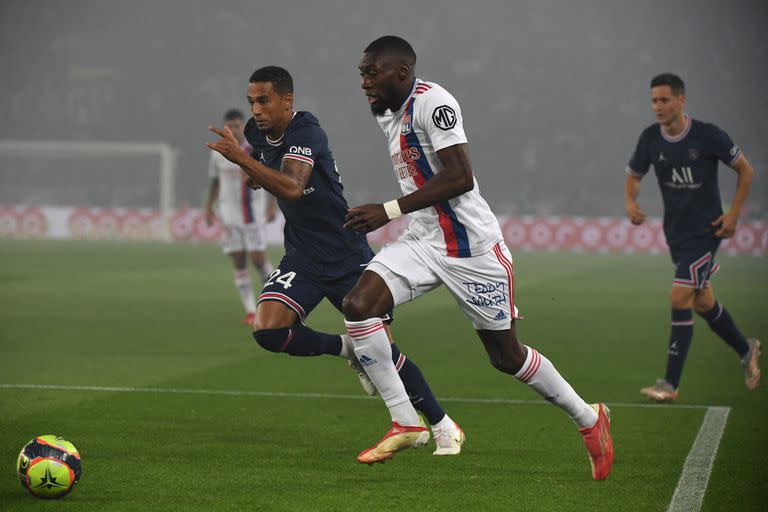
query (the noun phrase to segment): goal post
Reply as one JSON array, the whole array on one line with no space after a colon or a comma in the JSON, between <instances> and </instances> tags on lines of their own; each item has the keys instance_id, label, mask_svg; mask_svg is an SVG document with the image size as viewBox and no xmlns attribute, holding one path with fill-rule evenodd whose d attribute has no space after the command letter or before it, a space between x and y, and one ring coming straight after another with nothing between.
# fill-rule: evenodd
<instances>
[{"instance_id":1,"label":"goal post","mask_svg":"<svg viewBox=\"0 0 768 512\"><path fill-rule=\"evenodd\" d=\"M175 204L175 177L177 153L169 144L157 142L56 141L52 140L22 140L0 139L0 180L7 192L0 195L0 203L19 202L39 206L45 206L37 203L44 202L46 206L105 207L141 207L159 210L167 225L173 215ZM116 194L111 197L104 191L114 181L116 190L129 184L136 189L128 198ZM67 194L67 188L88 187L87 180L94 180L95 175L102 189L90 193L86 190L79 194ZM30 191L34 186L60 188L44 194L35 194ZM85 176L86 162L97 162L91 164L96 169L88 178L78 177L78 172ZM131 175L139 168L144 166L145 176L136 177L131 184ZM146 177L146 167L155 168L150 171L159 174L153 179ZM33 169L25 182L23 174L27 168ZM109 165L117 169L110 177ZM74 177L75 184L67 181L69 175ZM152 163L140 160L150 158ZM114 173L123 173L118 178ZM136 162L125 161L133 158ZM135 183L140 179L145 183Z\"/></svg>"}]
</instances>

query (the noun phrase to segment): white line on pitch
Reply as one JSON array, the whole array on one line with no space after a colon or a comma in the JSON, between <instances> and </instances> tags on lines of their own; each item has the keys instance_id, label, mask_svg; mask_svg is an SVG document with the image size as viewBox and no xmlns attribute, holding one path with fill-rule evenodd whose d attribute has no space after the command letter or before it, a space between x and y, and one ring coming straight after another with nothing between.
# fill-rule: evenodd
<instances>
[{"instance_id":1,"label":"white line on pitch","mask_svg":"<svg viewBox=\"0 0 768 512\"><path fill-rule=\"evenodd\" d=\"M700 511L718 449L730 411L730 407L709 407L706 413L700 429L691 449L685 461L681 475L668 508L668 512L686 511Z\"/></svg>"},{"instance_id":2,"label":"white line on pitch","mask_svg":"<svg viewBox=\"0 0 768 512\"><path fill-rule=\"evenodd\" d=\"M56 390L63 391L117 392L140 393L188 394L207 395L300 398L369 400L377 398L363 395L287 392L256 391L242 390L226 390L183 388L122 387L104 386L50 385L0 383L0 389ZM439 401L448 402L478 404L536 405L547 405L550 403L543 400L530 400L491 398L438 397ZM609 402L610 407L643 408L702 409L708 409L713 406L690 404L662 404Z\"/></svg>"}]
</instances>

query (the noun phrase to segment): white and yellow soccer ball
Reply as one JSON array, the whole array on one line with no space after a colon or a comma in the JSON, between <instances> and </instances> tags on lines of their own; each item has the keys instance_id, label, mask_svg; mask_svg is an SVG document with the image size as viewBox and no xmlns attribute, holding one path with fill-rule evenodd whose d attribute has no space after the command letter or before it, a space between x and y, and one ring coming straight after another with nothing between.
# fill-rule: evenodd
<instances>
[{"instance_id":1,"label":"white and yellow soccer ball","mask_svg":"<svg viewBox=\"0 0 768 512\"><path fill-rule=\"evenodd\" d=\"M56 435L43 435L35 438L27 443L20 452L17 463L17 471L19 479L22 485L37 497L49 499L62 497L69 493L79 481L81 473L81 459L78 451L73 444Z\"/></svg>"}]
</instances>

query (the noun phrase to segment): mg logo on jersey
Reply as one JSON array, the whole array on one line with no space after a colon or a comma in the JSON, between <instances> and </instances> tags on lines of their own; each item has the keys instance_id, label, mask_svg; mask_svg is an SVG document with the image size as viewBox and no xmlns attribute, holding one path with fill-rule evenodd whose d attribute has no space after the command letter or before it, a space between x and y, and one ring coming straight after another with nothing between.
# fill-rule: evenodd
<instances>
[{"instance_id":1,"label":"mg logo on jersey","mask_svg":"<svg viewBox=\"0 0 768 512\"><path fill-rule=\"evenodd\" d=\"M449 105L443 105L436 108L433 112L432 119L436 126L441 129L446 131L451 129L456 125L457 117L455 112Z\"/></svg>"},{"instance_id":2,"label":"mg logo on jersey","mask_svg":"<svg viewBox=\"0 0 768 512\"><path fill-rule=\"evenodd\" d=\"M289 153L302 155L307 156L312 156L312 153L311 148L295 146L291 146L289 149Z\"/></svg>"},{"instance_id":3,"label":"mg logo on jersey","mask_svg":"<svg viewBox=\"0 0 768 512\"><path fill-rule=\"evenodd\" d=\"M694 184L691 167L681 167L679 170L674 168L672 170L672 183L679 184Z\"/></svg>"}]
</instances>

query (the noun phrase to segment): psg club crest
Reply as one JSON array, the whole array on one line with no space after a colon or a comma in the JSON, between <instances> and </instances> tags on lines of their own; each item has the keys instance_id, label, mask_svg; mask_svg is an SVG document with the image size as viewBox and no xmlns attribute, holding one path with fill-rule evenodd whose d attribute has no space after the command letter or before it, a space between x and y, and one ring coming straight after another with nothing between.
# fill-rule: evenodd
<instances>
[{"instance_id":1,"label":"psg club crest","mask_svg":"<svg viewBox=\"0 0 768 512\"><path fill-rule=\"evenodd\" d=\"M401 134L404 135L408 135L412 130L411 117L408 113L404 114L402 123L401 128Z\"/></svg>"},{"instance_id":2,"label":"psg club crest","mask_svg":"<svg viewBox=\"0 0 768 512\"><path fill-rule=\"evenodd\" d=\"M698 159L699 157L699 153L697 149L691 148L688 150L689 158L690 160L694 161Z\"/></svg>"}]
</instances>

